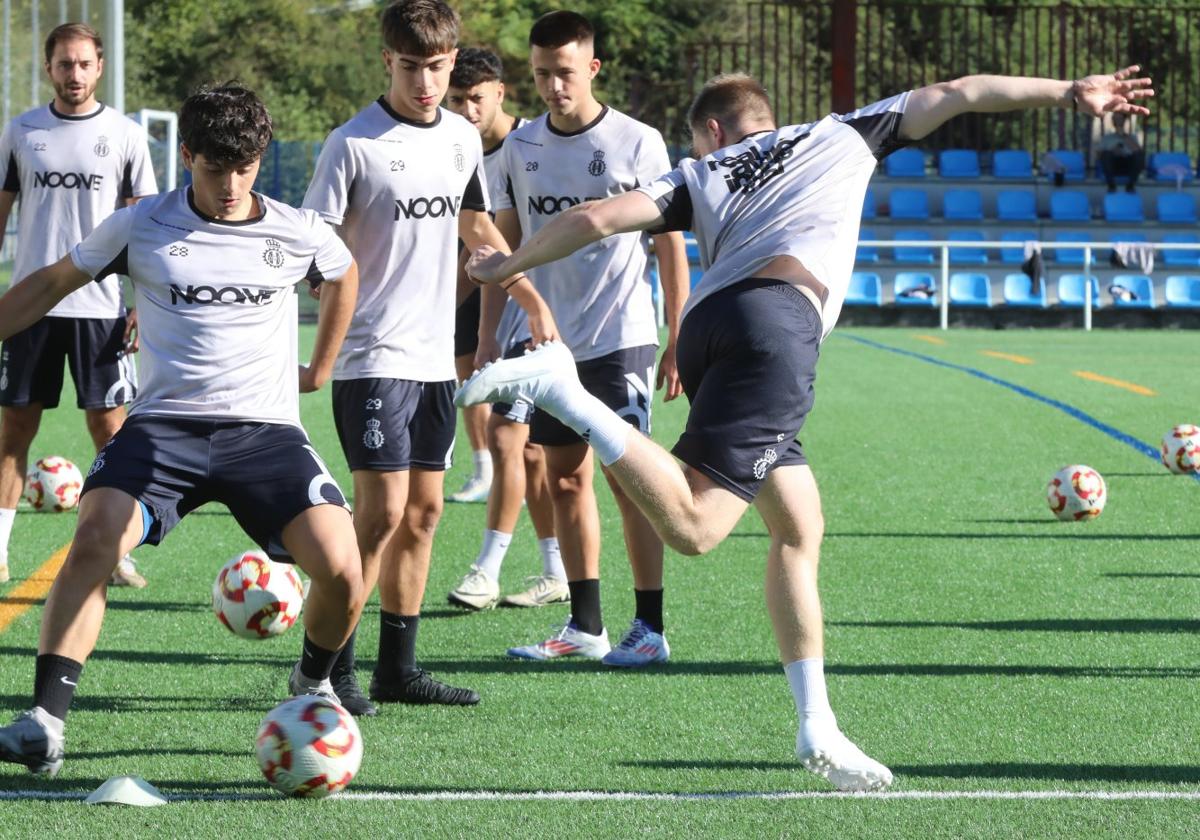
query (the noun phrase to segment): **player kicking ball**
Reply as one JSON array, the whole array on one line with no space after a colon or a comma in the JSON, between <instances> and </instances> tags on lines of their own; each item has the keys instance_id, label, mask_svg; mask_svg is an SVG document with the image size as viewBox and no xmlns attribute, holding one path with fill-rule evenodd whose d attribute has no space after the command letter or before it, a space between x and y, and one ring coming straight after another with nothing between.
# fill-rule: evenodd
<instances>
[{"instance_id":1,"label":"player kicking ball","mask_svg":"<svg viewBox=\"0 0 1200 840\"><path fill-rule=\"evenodd\" d=\"M766 583L767 607L800 719L795 749L803 765L843 790L879 790L891 784L893 774L842 734L827 698L823 665L823 628L816 576L823 521L817 486L796 436L813 404L813 380L821 341L835 325L852 273L863 197L878 160L963 113L1057 106L1096 116L1109 112L1147 114L1135 101L1153 95L1148 78L1134 78L1136 65L1112 75L1094 75L1075 81L978 75L909 91L845 115L831 115L811 124L777 128L763 86L746 75L719 76L704 86L688 112L697 160L684 160L674 171L632 192L572 208L547 225L509 257L479 249L467 268L480 281L491 282L564 257L606 236L629 231L694 230L705 270L685 307L678 345L678 370L691 405L685 430L673 451L683 469L664 450L640 434L580 386L571 354L558 342L547 342L523 358L495 363L474 375L455 396L459 404L522 399L553 415L588 440L610 472L670 546L689 556L714 550L753 503L771 534Z\"/></svg>"},{"instance_id":2,"label":"player kicking ball","mask_svg":"<svg viewBox=\"0 0 1200 840\"><path fill-rule=\"evenodd\" d=\"M36 664L33 707L0 731L0 758L53 777L62 766L65 721L84 663L96 644L105 612L107 579L123 554L144 543L155 545L188 513L211 500L226 504L244 532L274 558L297 563L313 581L306 601L303 655L288 681L292 693L334 694L329 678L335 657L358 619L365 596L354 529L344 496L300 426L298 391L314 391L327 380L353 313L358 272L347 248L316 212L295 209L250 191L273 129L264 105L251 91L231 84L193 94L178 115L183 162L193 175L193 186L145 200L108 217L66 256L0 297L0 337L7 337L34 322L66 295L115 272L131 277L140 315L144 380L125 423L96 457L84 485L74 541L45 604ZM293 286L301 280L324 287L311 365L297 369L297 305Z\"/></svg>"}]
</instances>

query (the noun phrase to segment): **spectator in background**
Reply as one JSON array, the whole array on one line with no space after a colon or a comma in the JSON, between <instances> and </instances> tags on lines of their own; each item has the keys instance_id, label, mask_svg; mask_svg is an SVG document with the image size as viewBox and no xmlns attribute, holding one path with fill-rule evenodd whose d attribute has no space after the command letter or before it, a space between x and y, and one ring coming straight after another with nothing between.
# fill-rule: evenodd
<instances>
[{"instance_id":1,"label":"spectator in background","mask_svg":"<svg viewBox=\"0 0 1200 840\"><path fill-rule=\"evenodd\" d=\"M1121 112L1112 116L1113 130L1102 137L1100 143L1099 165L1108 186L1108 193L1116 192L1116 176L1124 176L1128 178L1125 192L1134 193L1135 184L1145 165L1145 154L1136 136L1127 130L1129 118Z\"/></svg>"}]
</instances>

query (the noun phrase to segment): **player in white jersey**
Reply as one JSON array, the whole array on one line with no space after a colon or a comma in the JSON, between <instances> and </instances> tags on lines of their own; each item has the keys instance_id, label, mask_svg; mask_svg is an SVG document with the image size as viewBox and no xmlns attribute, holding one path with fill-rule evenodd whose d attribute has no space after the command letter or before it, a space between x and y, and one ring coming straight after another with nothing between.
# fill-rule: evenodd
<instances>
[{"instance_id":1,"label":"player in white jersey","mask_svg":"<svg viewBox=\"0 0 1200 840\"><path fill-rule=\"evenodd\" d=\"M485 497L488 503L482 546L474 564L448 596L448 602L470 609L485 609L501 603L507 606L541 606L568 600L569 595L557 539L554 534L553 510L548 493L543 448L528 441L528 421L532 407L524 403L513 406L476 406L464 410L464 418L469 425L468 409L485 411L485 440L495 472ZM497 195L506 188L498 162L499 153L509 133L527 122L504 111L503 63L492 51L476 48L461 49L450 77L447 107L465 117L481 132L489 195ZM543 561L542 574L529 578L526 590L500 598L499 573L525 500ZM492 303L505 305L500 341L492 331L484 339L483 357L491 359L503 352L523 352L530 335L523 311L508 297L498 294ZM472 323L466 323L460 316L455 335L456 346L463 342L460 331L471 330L471 357L455 356L460 380L464 380L473 372L480 338L479 289L471 293L475 302Z\"/></svg>"},{"instance_id":2,"label":"player in white jersey","mask_svg":"<svg viewBox=\"0 0 1200 840\"><path fill-rule=\"evenodd\" d=\"M254 93L232 84L194 94L183 105L179 118L182 158L193 177L192 185L114 212L63 257L0 297L0 336L9 336L36 320L69 293L117 272L130 276L140 313L144 379L127 420L96 457L85 483L74 540L45 604L35 672L34 707L0 730L0 760L24 764L33 772L54 775L62 765L65 719L84 663L95 646L104 615L107 577L122 555L141 543L157 544L189 512L210 500L224 503L248 535L274 558L297 563L312 579L304 610L304 652L288 683L291 692L333 695L329 676L337 651L347 639L365 600L354 530L343 494L306 437L299 418L299 391L315 391L328 378L353 311L357 285L355 265L346 247L317 213L297 210L250 191L272 131L269 115ZM297 307L294 287L300 280L323 289L315 344L308 367L297 366Z\"/></svg>"},{"instance_id":3,"label":"player in white jersey","mask_svg":"<svg viewBox=\"0 0 1200 840\"><path fill-rule=\"evenodd\" d=\"M96 101L95 91L103 69L103 43L97 31L83 23L66 23L51 31L45 41L45 70L55 90L53 102L15 117L0 136L0 242L14 202L19 199L18 227L20 234L13 275L14 284L57 260L114 211L157 191L144 131L137 123ZM124 404L135 398L137 378L130 353L136 351L136 320L132 311L127 319L117 276L71 294L34 325L5 341L0 351L0 583L9 579L8 547L31 445L39 428L43 410L59 405L65 355L76 387L78 407L84 410L88 432L97 450L117 431L125 416ZM130 558L123 558L111 578L114 585L146 586Z\"/></svg>"},{"instance_id":4,"label":"player in white jersey","mask_svg":"<svg viewBox=\"0 0 1200 840\"><path fill-rule=\"evenodd\" d=\"M631 434L623 420L579 386L569 352L552 341L523 359L497 363L471 379L457 397L463 403L523 397L589 437L602 460L670 546L691 556L714 549L753 503L771 534L766 586L767 604L800 720L795 749L804 766L845 790L879 789L890 784L893 775L841 733L826 694L817 570L823 520L817 487L796 436L812 403L814 372L820 341L833 327L850 279L863 197L879 158L926 135L957 114L1048 107L1072 108L1095 117L1107 112L1148 113L1136 100L1153 95L1148 79L1132 79L1136 66L1111 75L1088 76L1075 82L978 75L910 91L846 115L830 115L814 123L777 129L764 89L748 76L716 77L701 90L688 115L698 160L684 160L676 170L637 191L570 210L506 260L483 250L468 267L480 280L492 280L563 257L608 235L624 231L690 228L696 232L705 269L684 316L679 345L680 373L691 404L686 429L674 451L684 468L647 438Z\"/></svg>"},{"instance_id":5,"label":"player in white jersey","mask_svg":"<svg viewBox=\"0 0 1200 840\"><path fill-rule=\"evenodd\" d=\"M328 136L303 203L337 226L360 266L361 282L355 316L334 372L333 403L339 436L355 482L356 524L367 590L379 579L381 606L379 655L369 694L376 701L473 705L480 699L474 691L444 685L416 665L415 647L434 534L443 509L443 484L455 433L453 331L455 306L471 288L465 279L457 289L458 238L469 247L506 245L490 218L479 131L462 117L440 108L455 58L459 18L442 0L396 0L382 11L383 55L390 79L388 92ZM352 636L337 664L334 682L344 706L357 715L375 713L354 680ZM534 336L556 334L552 315L526 278L514 278L509 289L528 309Z\"/></svg>"},{"instance_id":6,"label":"player in white jersey","mask_svg":"<svg viewBox=\"0 0 1200 840\"><path fill-rule=\"evenodd\" d=\"M657 131L597 101L591 89L601 63L594 56L594 30L586 18L572 11L557 11L538 18L530 32L531 64L538 92L549 112L508 136L499 161L509 189L495 197L498 225L510 241L530 238L562 211L585 200L618 194L649 183L670 168L665 144ZM634 574L635 617L616 649L611 647L601 616L599 583L600 525L593 485L593 460L587 441L545 412L534 412L529 439L544 446L556 528L570 589L571 613L563 627L542 642L508 649L511 656L537 659L582 656L625 667L665 662L670 655L663 628L662 543L648 521L615 482L609 481L622 519L625 545ZM658 331L646 269L648 258L643 237L633 232L529 274L549 304L564 339L576 357L585 386L641 432L649 435ZM659 383L668 382L668 400L679 393L675 361L675 339L688 280L683 239L677 232L654 236L670 333L659 371ZM485 322L490 313L493 290L485 290Z\"/></svg>"}]
</instances>

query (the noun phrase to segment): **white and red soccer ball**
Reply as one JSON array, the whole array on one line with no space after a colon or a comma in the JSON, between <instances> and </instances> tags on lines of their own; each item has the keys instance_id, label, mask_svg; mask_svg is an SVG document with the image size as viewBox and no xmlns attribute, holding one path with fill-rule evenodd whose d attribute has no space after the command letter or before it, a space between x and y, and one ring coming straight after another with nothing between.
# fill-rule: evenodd
<instances>
[{"instance_id":1,"label":"white and red soccer ball","mask_svg":"<svg viewBox=\"0 0 1200 840\"><path fill-rule=\"evenodd\" d=\"M1200 426L1189 424L1182 424L1174 427L1163 437L1161 451L1161 461L1173 474L1191 474L1200 470Z\"/></svg>"},{"instance_id":2,"label":"white and red soccer ball","mask_svg":"<svg viewBox=\"0 0 1200 840\"><path fill-rule=\"evenodd\" d=\"M284 701L269 712L258 730L256 741L256 754L264 776L275 789L288 796L322 798L345 788L355 776L361 764L363 748L360 732L353 718L342 706L330 699L316 695L302 695Z\"/></svg>"},{"instance_id":3,"label":"white and red soccer ball","mask_svg":"<svg viewBox=\"0 0 1200 840\"><path fill-rule=\"evenodd\" d=\"M1047 501L1051 510L1058 519L1066 521L1091 519L1099 516L1103 510L1107 500L1107 489L1103 477L1095 470L1085 465L1069 465L1059 470L1050 481L1047 487Z\"/></svg>"},{"instance_id":4,"label":"white and red soccer ball","mask_svg":"<svg viewBox=\"0 0 1200 840\"><path fill-rule=\"evenodd\" d=\"M222 567L213 585L212 606L217 618L233 633L243 638L258 639L279 635L295 624L300 614L304 598L303 585L300 577L291 565L271 561L265 553L256 550L245 552L233 558Z\"/></svg>"},{"instance_id":5,"label":"white and red soccer ball","mask_svg":"<svg viewBox=\"0 0 1200 840\"><path fill-rule=\"evenodd\" d=\"M37 460L27 474L24 489L24 497L36 511L65 511L77 507L83 484L83 476L75 464L65 458L58 456L50 456Z\"/></svg>"}]
</instances>

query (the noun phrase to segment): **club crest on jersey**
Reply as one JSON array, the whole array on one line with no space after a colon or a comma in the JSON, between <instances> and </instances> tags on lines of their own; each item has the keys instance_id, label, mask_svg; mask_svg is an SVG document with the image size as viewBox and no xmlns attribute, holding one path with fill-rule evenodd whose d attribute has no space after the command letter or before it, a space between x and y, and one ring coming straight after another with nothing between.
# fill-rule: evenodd
<instances>
[{"instance_id":1,"label":"club crest on jersey","mask_svg":"<svg viewBox=\"0 0 1200 840\"><path fill-rule=\"evenodd\" d=\"M363 436L363 443L365 447L371 450L377 450L381 448L385 441L385 436L381 429L381 421L375 418L371 418L366 421L366 430Z\"/></svg>"},{"instance_id":2,"label":"club crest on jersey","mask_svg":"<svg viewBox=\"0 0 1200 840\"><path fill-rule=\"evenodd\" d=\"M94 153L101 158L108 156L110 149L107 138L104 136L100 136L97 143L93 148Z\"/></svg>"},{"instance_id":3,"label":"club crest on jersey","mask_svg":"<svg viewBox=\"0 0 1200 840\"><path fill-rule=\"evenodd\" d=\"M605 154L602 150L596 150L593 155L593 159L588 163L587 170L592 176L599 177L606 171L606 164L604 160Z\"/></svg>"},{"instance_id":4,"label":"club crest on jersey","mask_svg":"<svg viewBox=\"0 0 1200 840\"><path fill-rule=\"evenodd\" d=\"M277 269L282 267L284 263L284 255L279 242L272 239L267 239L266 242L267 247L262 254L265 263L269 266Z\"/></svg>"},{"instance_id":5,"label":"club crest on jersey","mask_svg":"<svg viewBox=\"0 0 1200 840\"><path fill-rule=\"evenodd\" d=\"M456 144L454 147L454 166L458 172L463 172L465 168L465 158L462 145Z\"/></svg>"},{"instance_id":6,"label":"club crest on jersey","mask_svg":"<svg viewBox=\"0 0 1200 840\"><path fill-rule=\"evenodd\" d=\"M779 456L775 448L771 447L765 449L762 457L756 460L753 466L753 475L756 480L760 480L764 479L769 467L777 461Z\"/></svg>"}]
</instances>

